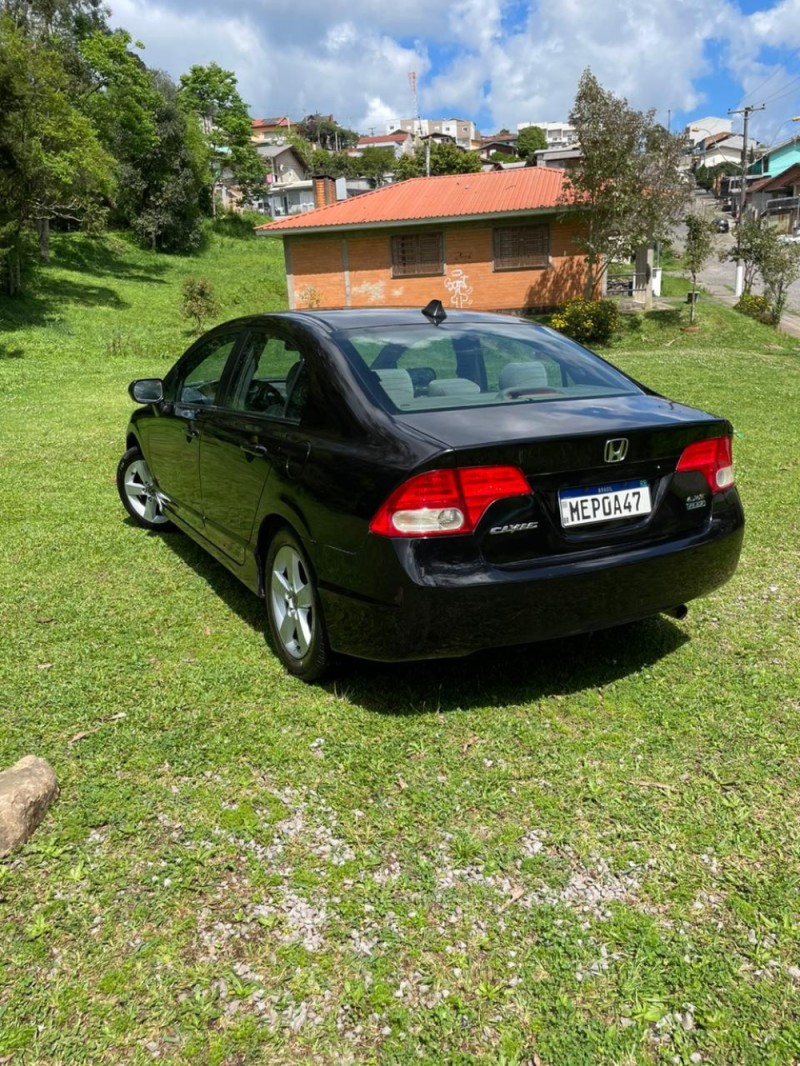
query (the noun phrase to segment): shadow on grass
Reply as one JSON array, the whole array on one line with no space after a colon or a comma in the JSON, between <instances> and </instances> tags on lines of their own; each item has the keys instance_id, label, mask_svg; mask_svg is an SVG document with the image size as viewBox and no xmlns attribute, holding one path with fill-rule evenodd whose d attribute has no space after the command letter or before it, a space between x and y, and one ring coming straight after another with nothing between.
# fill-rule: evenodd
<instances>
[{"instance_id":1,"label":"shadow on grass","mask_svg":"<svg viewBox=\"0 0 800 1066\"><path fill-rule=\"evenodd\" d=\"M677 329L682 323L682 311L677 308L673 309L663 309L646 312L644 316L647 321L654 324L661 329Z\"/></svg>"},{"instance_id":2,"label":"shadow on grass","mask_svg":"<svg viewBox=\"0 0 800 1066\"><path fill-rule=\"evenodd\" d=\"M125 242L111 238L94 240L85 238L81 241L69 241L57 242L54 247L53 266L98 275L109 275L117 279L155 284L166 284L162 277L169 269L169 264L153 253L152 260L144 271L140 262L132 262L130 258L133 251Z\"/></svg>"},{"instance_id":3,"label":"shadow on grass","mask_svg":"<svg viewBox=\"0 0 800 1066\"><path fill-rule=\"evenodd\" d=\"M263 602L251 592L237 578L186 534L178 530L163 531L150 534L162 539L164 544L171 549L180 560L193 569L226 604L234 612L254 631L265 631L266 620ZM129 517L124 520L129 526L134 524Z\"/></svg>"},{"instance_id":4,"label":"shadow on grass","mask_svg":"<svg viewBox=\"0 0 800 1066\"><path fill-rule=\"evenodd\" d=\"M388 664L341 657L334 675L322 687L373 713L400 716L446 713L473 708L535 702L540 699L600 687L651 665L675 651L689 639L679 627L663 615L633 624L592 634L484 651L462 658ZM253 630L264 633L266 654L272 654L266 635L265 604L185 534L174 532L160 535L177 556L206 581L212 591Z\"/></svg>"},{"instance_id":5,"label":"shadow on grass","mask_svg":"<svg viewBox=\"0 0 800 1066\"><path fill-rule=\"evenodd\" d=\"M0 317L0 331L12 331L33 326L45 326L70 332L62 321L59 313L62 308L72 306L91 308L100 307L122 310L130 306L110 287L50 276L44 271L37 280L36 287L20 296L4 300Z\"/></svg>"},{"instance_id":6,"label":"shadow on grass","mask_svg":"<svg viewBox=\"0 0 800 1066\"><path fill-rule=\"evenodd\" d=\"M344 661L336 680L325 686L372 713L405 716L445 713L479 707L501 707L510 704L530 704L542 699L601 687L653 664L676 650L689 639L681 629L665 617L659 616L638 623L590 634L531 644L482 651L464 658L396 664Z\"/></svg>"}]
</instances>

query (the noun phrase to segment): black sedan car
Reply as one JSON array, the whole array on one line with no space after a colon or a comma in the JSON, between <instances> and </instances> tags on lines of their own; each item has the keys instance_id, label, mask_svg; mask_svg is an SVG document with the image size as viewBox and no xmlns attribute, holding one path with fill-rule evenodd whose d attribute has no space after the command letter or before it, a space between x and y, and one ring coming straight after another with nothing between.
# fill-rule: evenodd
<instances>
[{"instance_id":1,"label":"black sedan car","mask_svg":"<svg viewBox=\"0 0 800 1066\"><path fill-rule=\"evenodd\" d=\"M730 422L661 397L557 332L505 315L446 311L434 302L420 310L301 311L246 317L218 326L195 343L164 378L133 381L130 396L143 406L132 415L117 480L122 501L134 522L153 530L174 524L202 545L266 602L268 626L276 652L289 672L309 681L323 676L335 652L384 661L442 657L608 627L665 612L682 617L687 602L718 587L734 574L745 522L733 475Z\"/></svg>"}]
</instances>

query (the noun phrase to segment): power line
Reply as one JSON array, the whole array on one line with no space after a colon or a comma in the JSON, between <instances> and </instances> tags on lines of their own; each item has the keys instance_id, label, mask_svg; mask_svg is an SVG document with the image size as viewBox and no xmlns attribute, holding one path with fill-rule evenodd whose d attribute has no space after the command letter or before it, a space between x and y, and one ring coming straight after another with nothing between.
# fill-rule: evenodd
<instances>
[{"instance_id":1,"label":"power line","mask_svg":"<svg viewBox=\"0 0 800 1066\"><path fill-rule=\"evenodd\" d=\"M774 103L786 96L792 95L795 91L794 87L796 84L800 85L800 76L797 76L790 81L771 96L765 98L765 103Z\"/></svg>"},{"instance_id":2,"label":"power line","mask_svg":"<svg viewBox=\"0 0 800 1066\"><path fill-rule=\"evenodd\" d=\"M770 75L747 94L741 98L740 105L747 97L747 95L755 95L756 92L760 92L763 87L769 83L779 72L783 68L796 56L800 53L800 47L798 47L780 64L775 67Z\"/></svg>"}]
</instances>

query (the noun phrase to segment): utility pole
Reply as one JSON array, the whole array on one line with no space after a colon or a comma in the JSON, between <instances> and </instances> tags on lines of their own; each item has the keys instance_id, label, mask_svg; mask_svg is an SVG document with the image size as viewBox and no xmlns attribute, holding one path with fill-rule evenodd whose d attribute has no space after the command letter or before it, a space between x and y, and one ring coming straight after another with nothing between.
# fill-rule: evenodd
<instances>
[{"instance_id":1,"label":"utility pole","mask_svg":"<svg viewBox=\"0 0 800 1066\"><path fill-rule=\"evenodd\" d=\"M743 114L743 142L741 156L741 182L737 225L742 226L746 201L746 177L748 153L748 132L749 116L752 111L764 111L766 104L756 106L749 106L736 110L728 109L728 115ZM737 259L735 287L734 293L736 297L741 296L743 289L744 265Z\"/></svg>"}]
</instances>

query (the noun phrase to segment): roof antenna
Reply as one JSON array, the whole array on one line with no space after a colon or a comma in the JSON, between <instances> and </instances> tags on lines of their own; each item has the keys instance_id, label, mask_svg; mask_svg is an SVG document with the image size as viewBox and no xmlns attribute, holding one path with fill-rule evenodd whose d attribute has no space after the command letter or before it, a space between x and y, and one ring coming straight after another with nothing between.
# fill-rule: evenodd
<instances>
[{"instance_id":1,"label":"roof antenna","mask_svg":"<svg viewBox=\"0 0 800 1066\"><path fill-rule=\"evenodd\" d=\"M430 301L426 307L422 309L422 314L431 320L438 326L447 316L441 301L436 299Z\"/></svg>"}]
</instances>

